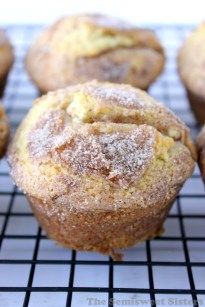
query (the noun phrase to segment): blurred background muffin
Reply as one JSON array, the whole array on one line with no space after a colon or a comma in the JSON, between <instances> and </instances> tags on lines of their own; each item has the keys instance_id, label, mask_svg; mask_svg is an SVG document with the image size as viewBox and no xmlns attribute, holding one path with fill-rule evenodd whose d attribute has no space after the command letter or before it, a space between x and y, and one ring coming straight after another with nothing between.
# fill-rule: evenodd
<instances>
[{"instance_id":1,"label":"blurred background muffin","mask_svg":"<svg viewBox=\"0 0 205 307\"><path fill-rule=\"evenodd\" d=\"M178 60L178 68L181 79L185 87L190 104L196 118L200 124L205 124L205 23L202 23L197 29L192 32L190 36L186 40L179 51Z\"/></svg>"},{"instance_id":2,"label":"blurred background muffin","mask_svg":"<svg viewBox=\"0 0 205 307\"><path fill-rule=\"evenodd\" d=\"M2 97L5 86L8 74L12 65L13 61L13 52L12 47L4 31L2 30L0 30L0 97L1 95Z\"/></svg>"},{"instance_id":3,"label":"blurred background muffin","mask_svg":"<svg viewBox=\"0 0 205 307\"><path fill-rule=\"evenodd\" d=\"M127 83L146 90L162 71L165 62L163 48L153 32L149 30L135 27L118 19L106 16L93 14L94 15L79 15L67 17L61 19L47 29L43 31L31 47L26 58L26 66L29 74L42 93L64 87L65 86L94 79L119 83Z\"/></svg>"}]
</instances>

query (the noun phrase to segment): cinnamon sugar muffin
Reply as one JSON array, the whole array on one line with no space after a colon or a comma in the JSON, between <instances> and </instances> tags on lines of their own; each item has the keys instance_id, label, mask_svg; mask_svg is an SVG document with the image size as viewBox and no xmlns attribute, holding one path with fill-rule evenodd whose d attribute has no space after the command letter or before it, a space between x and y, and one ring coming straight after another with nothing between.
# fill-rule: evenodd
<instances>
[{"instance_id":1,"label":"cinnamon sugar muffin","mask_svg":"<svg viewBox=\"0 0 205 307\"><path fill-rule=\"evenodd\" d=\"M108 83L93 82L68 87L64 89L49 93L36 100L28 114L18 129L9 150L8 158L11 166L11 174L17 185L23 190L30 202L33 211L42 226L50 237L64 246L80 250L97 251L117 257L117 249L127 247L146 239L154 237L161 233L164 220L176 196L184 182L192 173L195 163L196 155L195 148L189 135L189 129L170 111L153 99L143 91L130 86Z\"/></svg>"},{"instance_id":2,"label":"cinnamon sugar muffin","mask_svg":"<svg viewBox=\"0 0 205 307\"><path fill-rule=\"evenodd\" d=\"M5 86L8 74L12 65L13 61L13 52L12 47L8 39L5 34L1 29L0 31L0 97L1 95L2 97Z\"/></svg>"},{"instance_id":3,"label":"cinnamon sugar muffin","mask_svg":"<svg viewBox=\"0 0 205 307\"><path fill-rule=\"evenodd\" d=\"M43 31L31 47L26 58L26 66L29 74L42 93L52 90L63 88L68 85L84 82L94 79L119 83L127 83L143 89L147 89L160 73L164 65L164 54L162 46L152 31L135 27L120 20L106 16L98 15L77 15L63 18L47 29Z\"/></svg>"},{"instance_id":4,"label":"cinnamon sugar muffin","mask_svg":"<svg viewBox=\"0 0 205 307\"><path fill-rule=\"evenodd\" d=\"M8 141L9 133L9 126L8 121L7 119L2 105L0 103L0 158L2 157L5 152L6 146Z\"/></svg>"},{"instance_id":5,"label":"cinnamon sugar muffin","mask_svg":"<svg viewBox=\"0 0 205 307\"><path fill-rule=\"evenodd\" d=\"M179 52L178 61L178 67L180 76L183 83L186 89L190 104L196 118L201 124L205 124L205 47L204 43L205 37L205 23L202 23L196 30L192 32L190 36L185 41Z\"/></svg>"}]
</instances>

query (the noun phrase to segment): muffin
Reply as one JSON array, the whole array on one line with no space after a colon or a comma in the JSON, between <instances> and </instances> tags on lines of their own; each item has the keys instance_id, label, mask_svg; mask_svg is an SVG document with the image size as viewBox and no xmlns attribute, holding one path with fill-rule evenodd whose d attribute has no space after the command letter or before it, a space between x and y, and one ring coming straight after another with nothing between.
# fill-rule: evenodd
<instances>
[{"instance_id":1,"label":"muffin","mask_svg":"<svg viewBox=\"0 0 205 307\"><path fill-rule=\"evenodd\" d=\"M205 47L204 43L205 37L205 23L203 23L194 31L191 34L186 40L181 48L179 52L178 59L178 68L181 79L185 87L190 104L196 118L200 124L205 124Z\"/></svg>"},{"instance_id":2,"label":"muffin","mask_svg":"<svg viewBox=\"0 0 205 307\"><path fill-rule=\"evenodd\" d=\"M189 130L173 113L157 102L142 90L134 88L129 85L123 85L93 81L83 84L71 86L64 89L49 93L36 100L28 114L19 127L9 148L8 158L11 169L11 174L18 187L23 190L30 202L33 212L49 236L60 244L77 250L96 251L111 255L114 259L118 259L118 249L132 246L140 241L154 237L161 233L164 220L176 196L186 179L192 174L196 158L196 151L189 134Z\"/></svg>"},{"instance_id":3,"label":"muffin","mask_svg":"<svg viewBox=\"0 0 205 307\"><path fill-rule=\"evenodd\" d=\"M7 119L2 105L0 103L0 159L4 154L6 149L7 141L8 143L9 131L9 126L8 121Z\"/></svg>"},{"instance_id":4,"label":"muffin","mask_svg":"<svg viewBox=\"0 0 205 307\"><path fill-rule=\"evenodd\" d=\"M164 63L164 55L163 48L153 32L149 30L137 28L120 20L106 16L98 15L78 15L63 18L58 21L47 29L43 31L30 48L26 60L26 67L31 78L40 90L43 93L65 87L71 85L96 79L100 81L108 81L118 83L126 83L144 89L148 89L149 85L153 82L163 69Z\"/></svg>"},{"instance_id":5,"label":"muffin","mask_svg":"<svg viewBox=\"0 0 205 307\"><path fill-rule=\"evenodd\" d=\"M4 32L5 31L0 30L0 97L1 95L2 97L5 86L8 74L12 65L13 61L13 52L12 47L9 41Z\"/></svg>"}]
</instances>

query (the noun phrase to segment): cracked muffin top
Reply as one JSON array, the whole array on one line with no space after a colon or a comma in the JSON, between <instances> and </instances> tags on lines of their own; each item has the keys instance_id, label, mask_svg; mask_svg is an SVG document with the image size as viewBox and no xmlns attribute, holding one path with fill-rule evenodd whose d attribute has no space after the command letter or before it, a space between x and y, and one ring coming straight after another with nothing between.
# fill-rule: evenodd
<instances>
[{"instance_id":1,"label":"cracked muffin top","mask_svg":"<svg viewBox=\"0 0 205 307\"><path fill-rule=\"evenodd\" d=\"M50 199L58 203L65 203L69 200L69 206L89 209L99 207L125 207L136 203L136 196L142 206L156 202L168 195L176 193L176 187L180 186L192 173L196 158L196 151L189 134L189 129L174 114L143 91L130 86L93 81L49 93L36 100L28 114L18 129L9 150L8 156L11 167L11 173L18 186L29 195L45 201Z\"/></svg>"},{"instance_id":2,"label":"cracked muffin top","mask_svg":"<svg viewBox=\"0 0 205 307\"><path fill-rule=\"evenodd\" d=\"M152 31L137 28L129 24L117 19L100 15L80 15L78 16L72 16L63 18L57 22L54 26L50 28L50 32L49 43L50 46L55 52L59 52L71 58L96 56L106 51L120 47L146 47L162 53L163 49Z\"/></svg>"},{"instance_id":3,"label":"cracked muffin top","mask_svg":"<svg viewBox=\"0 0 205 307\"><path fill-rule=\"evenodd\" d=\"M142 88L147 88L150 84L162 70L164 63L164 53L161 45L153 32L149 30L138 28L115 18L101 15L76 15L62 18L53 25L43 31L31 47L28 53L26 61L27 68L31 77L38 86L42 92L59 88L69 85L96 79L100 81L107 81L129 83Z\"/></svg>"}]
</instances>

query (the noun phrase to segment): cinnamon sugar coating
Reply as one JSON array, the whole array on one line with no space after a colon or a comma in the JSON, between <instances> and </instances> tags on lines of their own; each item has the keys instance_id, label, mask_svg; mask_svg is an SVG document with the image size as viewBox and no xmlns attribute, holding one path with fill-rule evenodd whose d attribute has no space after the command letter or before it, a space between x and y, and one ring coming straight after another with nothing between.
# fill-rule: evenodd
<instances>
[{"instance_id":1,"label":"cinnamon sugar coating","mask_svg":"<svg viewBox=\"0 0 205 307\"><path fill-rule=\"evenodd\" d=\"M132 245L139 241L158 234L168 211L174 199L184 182L191 174L195 165L196 153L195 148L190 138L188 129L173 113L157 102L144 92L127 85L93 82L73 86L55 92L51 92L35 101L32 108L18 129L9 150L8 158L11 166L11 174L16 183L27 195L30 201L34 212L50 237L54 239L62 245L78 249L95 250L111 254L116 249Z\"/></svg>"},{"instance_id":2,"label":"cinnamon sugar coating","mask_svg":"<svg viewBox=\"0 0 205 307\"><path fill-rule=\"evenodd\" d=\"M43 93L70 85L85 82L94 79L101 81L108 81L118 83L126 83L146 90L150 85L162 71L164 64L164 52L162 47L158 40L152 31L145 29L138 28L115 18L101 15L77 15L62 18L53 25L43 31L30 48L26 60L26 66L29 74L40 90Z\"/></svg>"},{"instance_id":3,"label":"cinnamon sugar coating","mask_svg":"<svg viewBox=\"0 0 205 307\"><path fill-rule=\"evenodd\" d=\"M0 158L2 157L5 152L7 143L8 142L9 132L9 126L8 121L7 119L2 105L0 103Z\"/></svg>"}]
</instances>

